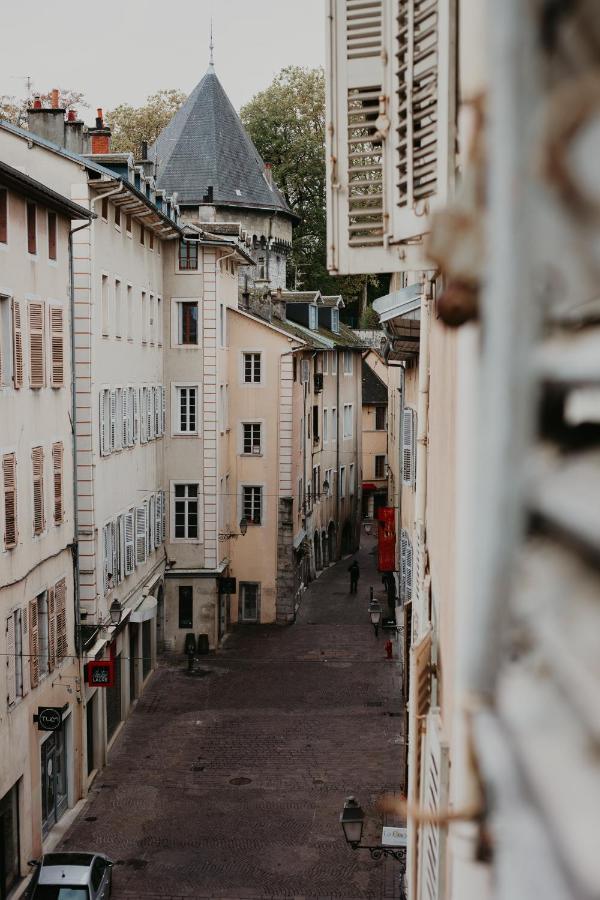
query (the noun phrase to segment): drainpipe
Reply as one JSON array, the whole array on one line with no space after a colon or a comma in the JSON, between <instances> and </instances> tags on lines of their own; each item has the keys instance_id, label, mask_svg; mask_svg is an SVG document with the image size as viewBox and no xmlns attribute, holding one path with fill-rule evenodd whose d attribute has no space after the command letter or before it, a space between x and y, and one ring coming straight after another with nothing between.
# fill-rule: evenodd
<instances>
[{"instance_id":1,"label":"drainpipe","mask_svg":"<svg viewBox=\"0 0 600 900\"><path fill-rule=\"evenodd\" d=\"M339 404L340 396L340 368L339 351L335 348L336 360L336 519L337 527L339 530L340 518L340 497L339 493L340 485L340 410ZM336 554L340 547L340 535L339 532L336 538Z\"/></svg>"},{"instance_id":2,"label":"drainpipe","mask_svg":"<svg viewBox=\"0 0 600 900\"><path fill-rule=\"evenodd\" d=\"M425 525L427 492L428 430L430 363L429 335L430 331L430 301L431 285L430 281L424 281L421 302L421 315L417 415L416 485L415 504L415 525L416 533L421 529L423 538ZM418 610L420 629L424 621L423 610Z\"/></svg>"}]
</instances>

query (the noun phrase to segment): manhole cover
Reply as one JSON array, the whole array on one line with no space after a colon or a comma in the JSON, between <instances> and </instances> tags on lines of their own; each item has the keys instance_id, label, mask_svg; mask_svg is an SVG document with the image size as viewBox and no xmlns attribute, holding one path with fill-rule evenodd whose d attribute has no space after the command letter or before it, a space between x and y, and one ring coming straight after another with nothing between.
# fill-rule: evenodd
<instances>
[{"instance_id":1,"label":"manhole cover","mask_svg":"<svg viewBox=\"0 0 600 900\"><path fill-rule=\"evenodd\" d=\"M229 783L237 786L242 785L246 785L251 783L252 779L245 777L236 777L231 779L230 779Z\"/></svg>"}]
</instances>

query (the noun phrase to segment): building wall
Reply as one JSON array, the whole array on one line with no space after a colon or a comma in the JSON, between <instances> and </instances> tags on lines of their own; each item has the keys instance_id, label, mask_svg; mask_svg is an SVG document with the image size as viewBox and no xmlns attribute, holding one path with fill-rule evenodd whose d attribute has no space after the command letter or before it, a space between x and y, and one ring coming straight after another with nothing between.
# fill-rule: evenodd
<instances>
[{"instance_id":1,"label":"building wall","mask_svg":"<svg viewBox=\"0 0 600 900\"><path fill-rule=\"evenodd\" d=\"M376 428L377 405L367 404L363 402L362 411L362 475L363 483L374 483L378 492L387 491L387 477L386 473L387 461L387 428L382 430ZM376 475L376 459L379 455L384 457L384 464L383 475ZM362 510L366 514L373 515L373 510ZM373 491L368 492L373 495Z\"/></svg>"},{"instance_id":2,"label":"building wall","mask_svg":"<svg viewBox=\"0 0 600 900\"><path fill-rule=\"evenodd\" d=\"M16 785L18 814L19 874L27 874L27 860L42 851L42 797L41 744L51 736L38 730L33 718L40 706L62 707L62 731L65 737L66 806L73 806L81 795L81 739L78 668L75 645L75 602L72 549L75 525L72 472L73 468L71 420L71 314L69 290L68 234L71 222L57 215L57 261L48 259L47 209L37 205L37 252L34 257L27 252L26 198L8 191L8 241L0 246L0 323L3 376L0 391L0 480L3 476L2 459L14 452L16 461L17 546L6 547L6 509L3 489L0 510L0 711L0 801ZM64 583L64 628L48 606L48 640L58 657L44 665L43 646L36 647L30 640L35 626L29 605L44 592L50 605L50 592ZM31 388L29 300L43 304L44 387ZM61 308L63 317L63 379L61 387L50 387L53 355L50 334L50 306ZM33 468L32 448L43 447L43 496L44 529L34 536ZM15 362L12 344L12 300L20 304L23 350L23 385L16 390L12 378ZM62 443L62 475L61 480L62 522L55 523L55 486L52 447ZM14 143L0 139L0 155L22 170L31 157ZM53 635L64 635L66 642L63 655ZM34 658L39 666L39 684L35 686ZM21 640L8 638L15 624ZM21 628L14 617L20 610ZM52 167L47 159L40 169ZM47 631L40 620L39 633ZM23 676L18 685L16 672Z\"/></svg>"}]
</instances>

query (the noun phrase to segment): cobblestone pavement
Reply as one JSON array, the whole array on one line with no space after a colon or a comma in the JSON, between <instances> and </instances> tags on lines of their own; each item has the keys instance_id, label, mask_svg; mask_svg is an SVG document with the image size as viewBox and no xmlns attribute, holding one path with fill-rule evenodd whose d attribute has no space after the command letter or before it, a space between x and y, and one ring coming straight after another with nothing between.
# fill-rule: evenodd
<instances>
[{"instance_id":1,"label":"cobblestone pavement","mask_svg":"<svg viewBox=\"0 0 600 900\"><path fill-rule=\"evenodd\" d=\"M399 865L392 860L373 862L365 851L353 852L345 843L338 817L346 795L358 796L371 823L363 838L378 843L382 818L372 807L379 794L398 788L402 759L399 676L396 664L385 659L384 638L375 639L367 614L369 584L381 585L374 566L373 541L359 555L362 575L357 596L348 594L347 560L329 568L305 593L295 626L243 628L231 635L223 649L201 661L204 677L186 676L184 661L163 660L110 752L109 764L95 780L88 804L64 840L63 849L96 849L115 859L113 897L163 900L211 898L234 900L332 898L397 898Z\"/></svg>"}]
</instances>

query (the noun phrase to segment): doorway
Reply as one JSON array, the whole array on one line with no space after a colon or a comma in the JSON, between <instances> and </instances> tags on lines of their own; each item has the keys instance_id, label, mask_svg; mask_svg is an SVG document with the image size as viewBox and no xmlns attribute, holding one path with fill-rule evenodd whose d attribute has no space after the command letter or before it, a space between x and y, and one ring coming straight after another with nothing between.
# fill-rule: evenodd
<instances>
[{"instance_id":1,"label":"doorway","mask_svg":"<svg viewBox=\"0 0 600 900\"><path fill-rule=\"evenodd\" d=\"M249 623L255 623L259 621L260 615L260 583L241 582L240 585L240 598L241 618L242 622Z\"/></svg>"},{"instance_id":2,"label":"doorway","mask_svg":"<svg viewBox=\"0 0 600 900\"><path fill-rule=\"evenodd\" d=\"M68 805L65 727L64 722L60 728L50 734L41 747L41 778L42 800L42 832L45 837L51 829L59 820L66 810Z\"/></svg>"},{"instance_id":3,"label":"doorway","mask_svg":"<svg viewBox=\"0 0 600 900\"><path fill-rule=\"evenodd\" d=\"M18 805L18 784L15 784L0 800L0 900L6 900L11 889L19 877L19 828Z\"/></svg>"}]
</instances>

